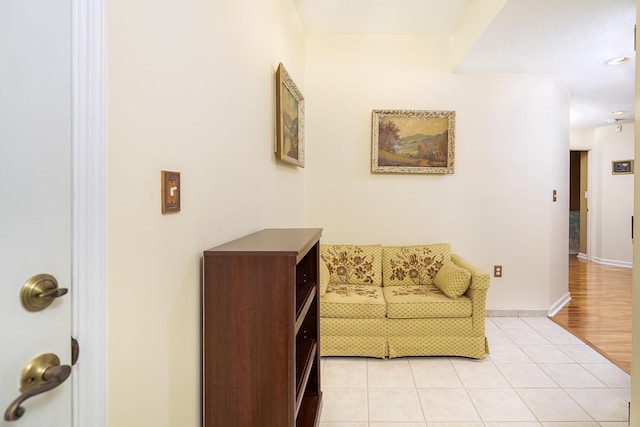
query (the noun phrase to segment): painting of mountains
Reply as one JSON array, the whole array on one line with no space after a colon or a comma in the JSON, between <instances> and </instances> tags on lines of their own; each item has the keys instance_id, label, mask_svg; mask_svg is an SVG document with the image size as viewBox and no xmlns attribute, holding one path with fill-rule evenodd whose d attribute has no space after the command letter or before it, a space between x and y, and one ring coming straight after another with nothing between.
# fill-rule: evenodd
<instances>
[{"instance_id":1,"label":"painting of mountains","mask_svg":"<svg viewBox=\"0 0 640 427\"><path fill-rule=\"evenodd\" d=\"M453 173L453 160L454 124L455 112L449 111L434 111L374 110L373 121L373 172L432 173Z\"/></svg>"}]
</instances>

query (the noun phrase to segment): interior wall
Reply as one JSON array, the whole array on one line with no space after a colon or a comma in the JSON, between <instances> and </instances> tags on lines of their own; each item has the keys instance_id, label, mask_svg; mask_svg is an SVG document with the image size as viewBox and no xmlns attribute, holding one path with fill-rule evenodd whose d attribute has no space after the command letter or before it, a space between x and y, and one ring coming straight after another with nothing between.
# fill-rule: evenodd
<instances>
[{"instance_id":1,"label":"interior wall","mask_svg":"<svg viewBox=\"0 0 640 427\"><path fill-rule=\"evenodd\" d=\"M503 278L493 278L487 301L487 309L547 310L552 299L567 292L566 255L568 244L568 176L569 172L568 93L551 78L544 75L461 75L449 73L449 39L434 37L375 36L307 36L307 170L307 225L324 227L323 240L328 243L360 243L409 244L449 242L453 250L489 272L497 264L503 265ZM371 173L371 115L373 109L456 110L455 175L400 175ZM552 189L558 191L558 202L552 203Z\"/></svg>"},{"instance_id":2,"label":"interior wall","mask_svg":"<svg viewBox=\"0 0 640 427\"><path fill-rule=\"evenodd\" d=\"M576 129L570 129L570 149L578 151L587 151L595 148L595 128L578 128Z\"/></svg>"},{"instance_id":3,"label":"interior wall","mask_svg":"<svg viewBox=\"0 0 640 427\"><path fill-rule=\"evenodd\" d=\"M616 132L616 126L606 126L595 129L595 135L596 147L593 153L593 157L595 165L594 175L594 187L597 192L596 203L592 207L596 212L598 220L596 226L595 241L593 258L599 262L632 267L633 257L633 241L631 237L631 219L633 212L634 178L632 174L616 175L612 174L612 160L629 160L634 158L634 124L623 124L620 132Z\"/></svg>"},{"instance_id":4,"label":"interior wall","mask_svg":"<svg viewBox=\"0 0 640 427\"><path fill-rule=\"evenodd\" d=\"M554 314L561 308L560 304L568 303L568 263L569 229L569 201L570 197L569 178L570 161L569 100L569 95L565 88L556 87L555 91L546 94L546 102L558 109L549 112L544 117L550 130L546 146L542 143L540 149L547 151L541 156L547 156L550 163L549 178L552 191L546 193L546 200L550 201L548 214L550 223L548 247L548 252L550 269L549 276L549 284L548 307L552 308L550 314ZM531 125L537 127L537 123ZM512 232L516 232L515 228Z\"/></svg>"},{"instance_id":5,"label":"interior wall","mask_svg":"<svg viewBox=\"0 0 640 427\"><path fill-rule=\"evenodd\" d=\"M196 0L136 1L109 1L107 5L108 191L108 262L107 266L108 366L108 426L173 426L195 427L200 425L200 311L201 251L265 227L304 226L304 169L286 166L274 161L274 74L280 60L305 94L304 34L291 0L227 0L206 2ZM181 213L166 215L160 213L160 170L181 172Z\"/></svg>"},{"instance_id":6,"label":"interior wall","mask_svg":"<svg viewBox=\"0 0 640 427\"><path fill-rule=\"evenodd\" d=\"M631 217L633 213L633 200L634 190L633 175L612 175L612 160L634 159L634 144L635 134L634 123L629 124L609 125L591 129L571 130L571 149L589 150L590 175L589 190L589 202L590 240L589 257L597 262L632 267L633 253L631 234ZM620 126L620 132L616 132L616 126Z\"/></svg>"}]
</instances>

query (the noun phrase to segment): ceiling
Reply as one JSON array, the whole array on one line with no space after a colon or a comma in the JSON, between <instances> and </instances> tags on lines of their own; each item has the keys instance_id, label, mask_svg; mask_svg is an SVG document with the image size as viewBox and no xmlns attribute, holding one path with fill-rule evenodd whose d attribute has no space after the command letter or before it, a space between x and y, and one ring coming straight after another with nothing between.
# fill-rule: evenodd
<instances>
[{"instance_id":1,"label":"ceiling","mask_svg":"<svg viewBox=\"0 0 640 427\"><path fill-rule=\"evenodd\" d=\"M634 32L636 9L635 0L293 0L307 34L340 34L449 35L454 37L461 32L462 23L468 23L471 15L494 8L486 30L478 36L454 71L458 73L551 73L568 88L571 99L571 128L587 128L634 121L635 71ZM607 60L618 57L628 57L629 61L619 65L606 65ZM610 115L615 111L624 111L618 115Z\"/></svg>"}]
</instances>

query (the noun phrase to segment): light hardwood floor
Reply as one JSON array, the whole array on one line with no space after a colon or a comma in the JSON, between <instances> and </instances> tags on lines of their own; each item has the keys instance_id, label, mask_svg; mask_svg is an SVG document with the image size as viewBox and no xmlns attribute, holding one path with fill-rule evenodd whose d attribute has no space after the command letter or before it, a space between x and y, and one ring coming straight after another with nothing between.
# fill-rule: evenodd
<instances>
[{"instance_id":1,"label":"light hardwood floor","mask_svg":"<svg viewBox=\"0 0 640 427\"><path fill-rule=\"evenodd\" d=\"M614 267L578 259L576 255L569 255L569 290L571 297L570 303L551 319L584 341L630 375L631 365L631 316L632 268Z\"/></svg>"}]
</instances>

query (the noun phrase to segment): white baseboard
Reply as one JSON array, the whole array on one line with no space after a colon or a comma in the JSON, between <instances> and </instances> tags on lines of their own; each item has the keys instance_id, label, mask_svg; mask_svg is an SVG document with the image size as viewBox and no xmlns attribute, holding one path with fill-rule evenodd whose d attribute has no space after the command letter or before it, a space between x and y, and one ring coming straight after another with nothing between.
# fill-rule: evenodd
<instances>
[{"instance_id":1,"label":"white baseboard","mask_svg":"<svg viewBox=\"0 0 640 427\"><path fill-rule=\"evenodd\" d=\"M600 264L612 266L627 268L633 268L633 264L634 263L625 261L611 260L594 257L590 260L592 261Z\"/></svg>"},{"instance_id":2,"label":"white baseboard","mask_svg":"<svg viewBox=\"0 0 640 427\"><path fill-rule=\"evenodd\" d=\"M509 309L490 309L486 310L486 317L552 317L556 314L570 302L571 298L568 292L560 298L547 310L531 310Z\"/></svg>"},{"instance_id":3,"label":"white baseboard","mask_svg":"<svg viewBox=\"0 0 640 427\"><path fill-rule=\"evenodd\" d=\"M591 261L600 264L613 266L627 268L633 268L633 262L614 260L605 259L597 257L589 258L586 254L582 253L578 253L577 257L582 260Z\"/></svg>"},{"instance_id":4,"label":"white baseboard","mask_svg":"<svg viewBox=\"0 0 640 427\"><path fill-rule=\"evenodd\" d=\"M548 317L548 311L544 310L486 310L486 317Z\"/></svg>"},{"instance_id":5,"label":"white baseboard","mask_svg":"<svg viewBox=\"0 0 640 427\"><path fill-rule=\"evenodd\" d=\"M571 301L571 297L569 292L567 292L554 303L550 306L548 313L549 318L554 316Z\"/></svg>"}]
</instances>

